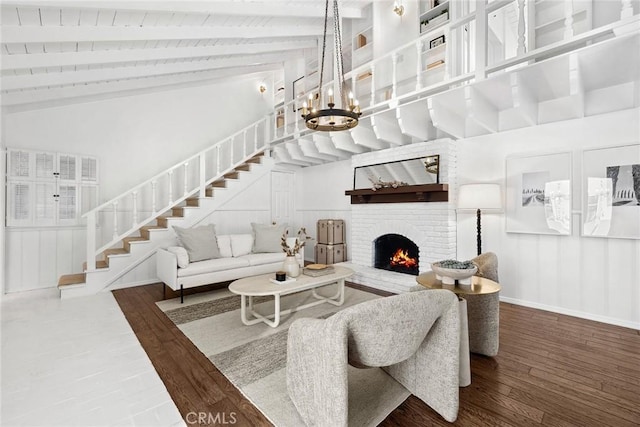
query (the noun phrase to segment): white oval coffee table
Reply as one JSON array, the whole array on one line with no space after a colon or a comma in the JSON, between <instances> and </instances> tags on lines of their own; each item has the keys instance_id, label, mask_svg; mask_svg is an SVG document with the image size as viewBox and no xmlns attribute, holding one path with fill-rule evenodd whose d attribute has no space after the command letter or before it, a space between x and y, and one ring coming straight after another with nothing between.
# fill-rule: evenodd
<instances>
[{"instance_id":1,"label":"white oval coffee table","mask_svg":"<svg viewBox=\"0 0 640 427\"><path fill-rule=\"evenodd\" d=\"M228 288L231 292L241 296L241 320L246 325L251 325L262 322L274 328L279 325L281 316L326 302L338 306L344 304L344 293L345 279L355 273L351 269L339 266L334 266L334 273L316 277L307 276L302 274L296 278L295 282L283 284L276 284L269 281L276 276L272 273L240 279L231 283ZM281 311L280 300L282 296L312 289L312 296L318 300L294 308ZM257 296L273 296L275 305L274 314L266 316L254 311L252 299ZM325 297L316 293L316 288L333 284L338 284L338 290L334 296ZM247 319L247 311L252 315L253 319ZM273 316L273 320L268 319Z\"/></svg>"}]
</instances>

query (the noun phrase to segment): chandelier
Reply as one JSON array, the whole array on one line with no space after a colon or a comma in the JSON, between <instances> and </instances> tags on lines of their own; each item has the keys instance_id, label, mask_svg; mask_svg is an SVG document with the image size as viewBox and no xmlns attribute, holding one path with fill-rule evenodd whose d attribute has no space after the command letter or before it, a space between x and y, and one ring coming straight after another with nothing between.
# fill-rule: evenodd
<instances>
[{"instance_id":1,"label":"chandelier","mask_svg":"<svg viewBox=\"0 0 640 427\"><path fill-rule=\"evenodd\" d=\"M321 108L323 104L323 83L327 35L327 27L329 12L329 0L326 0L323 43L318 94L314 97L313 93L309 94L308 104L305 100L302 109L302 114L307 128L320 131L339 131L354 128L358 123L361 114L359 104L350 91L345 97L346 86L344 76L340 23L338 8L338 0L332 0L333 6L335 64L336 78L338 82L340 107L336 108L333 90L329 89L327 93L327 108Z\"/></svg>"}]
</instances>

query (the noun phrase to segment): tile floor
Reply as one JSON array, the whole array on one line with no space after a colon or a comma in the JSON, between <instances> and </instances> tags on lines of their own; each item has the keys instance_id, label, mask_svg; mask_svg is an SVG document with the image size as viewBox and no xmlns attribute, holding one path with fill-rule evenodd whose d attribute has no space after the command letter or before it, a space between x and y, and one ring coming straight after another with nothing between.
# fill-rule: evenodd
<instances>
[{"instance_id":1,"label":"tile floor","mask_svg":"<svg viewBox=\"0 0 640 427\"><path fill-rule=\"evenodd\" d=\"M139 343L111 293L107 292L92 296L60 301L57 289L3 295L1 305L1 387L0 426L108 426L169 426L186 425L143 349Z\"/></svg>"}]
</instances>

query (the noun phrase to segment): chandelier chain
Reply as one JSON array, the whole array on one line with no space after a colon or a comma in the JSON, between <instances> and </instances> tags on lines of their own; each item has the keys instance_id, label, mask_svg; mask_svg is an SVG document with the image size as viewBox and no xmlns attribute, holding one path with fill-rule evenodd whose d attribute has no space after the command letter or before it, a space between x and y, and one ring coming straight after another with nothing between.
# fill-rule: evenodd
<instances>
[{"instance_id":1,"label":"chandelier chain","mask_svg":"<svg viewBox=\"0 0 640 427\"><path fill-rule=\"evenodd\" d=\"M342 46L342 40L341 33L339 12L338 7L338 0L333 0L334 8L334 35L335 47L337 54L337 74L336 79L339 83L339 94L342 105L346 105L346 99L344 95L344 88L345 84L344 75L344 64Z\"/></svg>"},{"instance_id":2,"label":"chandelier chain","mask_svg":"<svg viewBox=\"0 0 640 427\"><path fill-rule=\"evenodd\" d=\"M329 4L329 0L326 0L325 9L324 31L323 34L323 42L321 62L320 73L319 85L318 100L318 108L322 107L322 96L323 88L322 90L324 70L325 58L326 44L327 32L328 16Z\"/></svg>"}]
</instances>

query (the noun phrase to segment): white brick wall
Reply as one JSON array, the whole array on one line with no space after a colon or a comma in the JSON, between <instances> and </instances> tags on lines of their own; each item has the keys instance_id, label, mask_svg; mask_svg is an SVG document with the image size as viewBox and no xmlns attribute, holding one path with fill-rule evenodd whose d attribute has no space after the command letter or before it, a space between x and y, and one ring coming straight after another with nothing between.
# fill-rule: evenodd
<instances>
[{"instance_id":1,"label":"white brick wall","mask_svg":"<svg viewBox=\"0 0 640 427\"><path fill-rule=\"evenodd\" d=\"M456 147L454 141L448 138L429 142L425 142L352 156L352 166L354 167L440 154L440 183L449 183L449 202L370 204L360 204L352 205L351 220L351 260L355 264L367 267L373 267L373 241L379 236L390 233L400 234L412 240L419 247L419 266L420 274L430 270L429 263L456 256L456 227L455 204L456 185L455 181L456 171Z\"/></svg>"}]
</instances>

